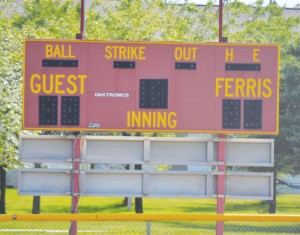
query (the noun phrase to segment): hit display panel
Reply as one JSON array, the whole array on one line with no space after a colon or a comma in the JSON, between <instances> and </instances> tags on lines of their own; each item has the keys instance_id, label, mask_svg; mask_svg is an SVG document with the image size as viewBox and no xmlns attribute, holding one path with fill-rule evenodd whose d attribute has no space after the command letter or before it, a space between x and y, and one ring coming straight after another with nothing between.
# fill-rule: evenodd
<instances>
[{"instance_id":1,"label":"hit display panel","mask_svg":"<svg viewBox=\"0 0 300 235\"><path fill-rule=\"evenodd\" d=\"M279 45L267 44L194 43L106 41L66 40L25 40L24 58L23 115L23 129L32 130L104 131L141 132L145 131L158 132L174 132L233 133L278 134L279 70Z\"/></svg>"}]
</instances>

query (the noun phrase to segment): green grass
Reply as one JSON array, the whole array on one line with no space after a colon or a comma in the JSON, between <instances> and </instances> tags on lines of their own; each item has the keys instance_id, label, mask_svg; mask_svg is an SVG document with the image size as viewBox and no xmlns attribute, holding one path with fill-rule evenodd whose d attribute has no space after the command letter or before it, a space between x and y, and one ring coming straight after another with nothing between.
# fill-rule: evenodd
<instances>
[{"instance_id":1,"label":"green grass","mask_svg":"<svg viewBox=\"0 0 300 235\"><path fill-rule=\"evenodd\" d=\"M216 199L177 199L155 198L144 198L143 203L144 213L216 213ZM226 222L224 235L238 235L243 234L248 235L295 234L299 234L300 228L299 223L287 223L269 222L265 223L253 222ZM78 224L78 234L146 234L147 223L143 221L80 221ZM55 234L67 234L70 224L68 221L13 221L5 223L0 223L0 234L16 234L22 231L22 234L37 234L43 231L43 234L51 234L55 229ZM204 234L206 235L215 234L216 222L200 221L163 221L161 222L151 222L151 234L161 235L168 234L176 235L189 234ZM124 198L102 197L81 197L79 201L79 213L134 213L134 199L131 211L124 205ZM256 200L250 200L226 199L225 204L225 213L232 214L236 213L251 214L268 213L268 203ZM33 196L18 196L16 189L7 189L6 206L6 210L7 214L31 214ZM70 213L71 203L71 196L41 196L41 213ZM277 195L277 214L300 214L300 195Z\"/></svg>"},{"instance_id":2,"label":"green grass","mask_svg":"<svg viewBox=\"0 0 300 235\"><path fill-rule=\"evenodd\" d=\"M143 200L143 205L144 213L216 213L216 199L189 199L145 198ZM133 203L131 211L124 205L124 198L106 197L81 197L79 201L79 213L134 213L134 200L132 200ZM268 213L268 204L265 202L253 200L226 199L225 204L225 213L244 213L249 214ZM6 202L6 214L18 214L31 213L33 197L31 196L19 196L16 189L7 189ZM71 203L71 196L41 196L41 213L70 213ZM277 195L277 214L300 214L300 195Z\"/></svg>"}]
</instances>

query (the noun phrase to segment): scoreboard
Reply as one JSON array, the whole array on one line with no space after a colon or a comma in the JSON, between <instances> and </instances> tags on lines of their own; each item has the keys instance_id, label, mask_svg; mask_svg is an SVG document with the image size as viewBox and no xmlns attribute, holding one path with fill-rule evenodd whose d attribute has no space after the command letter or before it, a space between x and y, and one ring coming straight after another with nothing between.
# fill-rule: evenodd
<instances>
[{"instance_id":1,"label":"scoreboard","mask_svg":"<svg viewBox=\"0 0 300 235\"><path fill-rule=\"evenodd\" d=\"M135 132L190 132L236 134L240 133L251 134L278 134L279 98L279 45L273 44L190 43L170 42L58 40L35 40L29 39L24 41L23 98L23 129L28 130L106 131Z\"/></svg>"}]
</instances>

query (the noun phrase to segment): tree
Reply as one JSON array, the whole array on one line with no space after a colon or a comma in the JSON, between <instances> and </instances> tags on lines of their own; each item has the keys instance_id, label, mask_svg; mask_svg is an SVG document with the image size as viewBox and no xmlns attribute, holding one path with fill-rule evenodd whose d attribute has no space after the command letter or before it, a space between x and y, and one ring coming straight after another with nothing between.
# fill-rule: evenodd
<instances>
[{"instance_id":1,"label":"tree","mask_svg":"<svg viewBox=\"0 0 300 235\"><path fill-rule=\"evenodd\" d=\"M299 127L300 123L300 113L299 109L300 95L300 88L299 84L300 78L300 57L298 53L300 52L300 43L296 43L298 44L297 48L289 49L288 50L285 61L282 63L281 78L281 85L280 90L281 94L280 101L280 122L279 135L275 137L275 159L274 176L275 178L274 187L278 184L284 184L293 187L283 180L277 179L276 178L279 172L292 175L296 175L300 174L300 147L299 143L300 137ZM276 212L276 190L274 190L275 200L271 201L269 210L272 214ZM294 56L292 51L297 52L298 55Z\"/></svg>"},{"instance_id":2,"label":"tree","mask_svg":"<svg viewBox=\"0 0 300 235\"><path fill-rule=\"evenodd\" d=\"M233 28L234 26L235 30L231 32L229 36L230 42L253 43L277 43L281 45L281 52L284 56L286 45L292 44L299 36L299 32L295 34L295 28L299 25L300 21L300 17L284 17L284 8L279 7L276 3L272 3L264 7L263 4L264 0L257 0L253 6L246 6L242 4L237 2L233 2L229 7L229 11L234 13L231 16L230 12L231 17L236 18L236 10L248 15L243 17L238 21L233 19L229 19L234 22Z\"/></svg>"},{"instance_id":3,"label":"tree","mask_svg":"<svg viewBox=\"0 0 300 235\"><path fill-rule=\"evenodd\" d=\"M287 173L295 175L300 173L300 40L295 47L290 48L286 60L282 63L281 84L280 114L280 135L276 139L276 143L277 145L275 149L278 156L276 164L278 168L281 172Z\"/></svg>"},{"instance_id":4,"label":"tree","mask_svg":"<svg viewBox=\"0 0 300 235\"><path fill-rule=\"evenodd\" d=\"M87 13L87 19L86 26L87 32L86 34L88 39L115 40L149 40L153 41L162 40L193 41L210 41L213 37L217 38L217 22L213 10L213 4L210 0L205 7L200 8L193 4L186 3L181 6L170 1L160 0L122 0L118 3L113 4L109 1L95 1Z\"/></svg>"},{"instance_id":5,"label":"tree","mask_svg":"<svg viewBox=\"0 0 300 235\"><path fill-rule=\"evenodd\" d=\"M32 0L25 0L23 6L24 10L22 14L17 14L12 16L13 26L21 31L24 38L56 38L75 39L75 35L79 30L79 18L80 20L79 8L74 6L74 2L71 0L66 0L62 1L58 0L42 0L38 1Z\"/></svg>"},{"instance_id":6,"label":"tree","mask_svg":"<svg viewBox=\"0 0 300 235\"><path fill-rule=\"evenodd\" d=\"M0 65L0 170L1 184L0 191L1 189L0 200L0 213L5 213L5 170L8 168L14 167L18 165L17 157L18 135L21 129L21 109L22 71L21 73L22 57L20 52L23 46L19 43L22 37L19 31L11 27L11 20L2 18L0 22L0 52L1 56Z\"/></svg>"}]
</instances>

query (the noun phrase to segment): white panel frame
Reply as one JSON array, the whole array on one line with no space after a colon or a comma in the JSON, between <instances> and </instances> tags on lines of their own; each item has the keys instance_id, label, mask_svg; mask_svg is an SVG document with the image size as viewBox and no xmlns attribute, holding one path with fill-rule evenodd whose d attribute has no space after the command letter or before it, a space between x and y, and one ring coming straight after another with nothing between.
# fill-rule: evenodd
<instances>
[{"instance_id":1,"label":"white panel frame","mask_svg":"<svg viewBox=\"0 0 300 235\"><path fill-rule=\"evenodd\" d=\"M213 139L195 138L180 138L176 137L172 138L155 138L150 138L150 164L158 164L181 165L210 165L213 159Z\"/></svg>"},{"instance_id":2,"label":"white panel frame","mask_svg":"<svg viewBox=\"0 0 300 235\"><path fill-rule=\"evenodd\" d=\"M19 169L18 174L18 191L19 195L29 195L40 196L44 195L49 196L62 196L71 195L71 183L72 181L70 171L54 169L46 169L41 168L37 169Z\"/></svg>"},{"instance_id":3,"label":"white panel frame","mask_svg":"<svg viewBox=\"0 0 300 235\"><path fill-rule=\"evenodd\" d=\"M155 171L148 174L149 175L148 184L144 185L147 187L147 195L144 195L144 197L162 198L211 198L213 189L212 178L211 172L193 172L171 171Z\"/></svg>"},{"instance_id":4,"label":"white panel frame","mask_svg":"<svg viewBox=\"0 0 300 235\"><path fill-rule=\"evenodd\" d=\"M142 191L143 183L143 173L139 171L124 170L104 171L88 170L84 172L81 172L80 177L80 186L79 184L80 191L80 195L87 196L102 196L125 197L142 197L143 195Z\"/></svg>"},{"instance_id":5,"label":"white panel frame","mask_svg":"<svg viewBox=\"0 0 300 235\"><path fill-rule=\"evenodd\" d=\"M237 139L231 138L233 139L218 139L214 141L219 142L226 142L226 159L223 165L234 166L239 166L270 167L274 166L274 139ZM215 160L214 165L220 164Z\"/></svg>"},{"instance_id":6,"label":"white panel frame","mask_svg":"<svg viewBox=\"0 0 300 235\"><path fill-rule=\"evenodd\" d=\"M233 139L173 138L108 136L86 136L80 138L82 147L80 163L127 164L131 166L135 164L150 165L166 164L171 165L200 166L215 165L272 167L274 163L274 140L268 139ZM104 171L88 170L80 172L80 194L87 196L147 197L188 198L206 198L216 196L223 196L227 198L255 199L260 200L271 200L273 196L274 177L272 173L248 172L233 172L225 173L225 195L216 195L216 178L217 172L205 171L167 171L131 170L108 170ZM74 153L74 137L64 136L21 135L19 145L21 162L41 163L46 162L51 163L70 162ZM71 195L72 172L67 170L47 169L40 168L38 169L19 169L18 180L19 195ZM226 162L215 161L217 142L226 142Z\"/></svg>"},{"instance_id":7,"label":"white panel frame","mask_svg":"<svg viewBox=\"0 0 300 235\"><path fill-rule=\"evenodd\" d=\"M144 146L144 138L137 137L111 136L87 136L82 138L83 142L82 155L82 161L89 163L103 163L132 164L143 164Z\"/></svg>"},{"instance_id":8,"label":"white panel frame","mask_svg":"<svg viewBox=\"0 0 300 235\"><path fill-rule=\"evenodd\" d=\"M227 198L259 200L273 200L274 174L272 173L250 172L233 172L231 173L227 173L225 177L225 197Z\"/></svg>"},{"instance_id":9,"label":"white panel frame","mask_svg":"<svg viewBox=\"0 0 300 235\"><path fill-rule=\"evenodd\" d=\"M151 164L155 165L158 164L181 165L211 165L213 158L213 139L193 138L172 138L142 137L98 136L88 136L83 138L82 162L91 163L103 163L134 164Z\"/></svg>"},{"instance_id":10,"label":"white panel frame","mask_svg":"<svg viewBox=\"0 0 300 235\"><path fill-rule=\"evenodd\" d=\"M103 196L126 197L173 198L205 198L212 197L213 187L211 172L197 172L167 171L120 170L108 171L97 171L89 170L80 173L80 195L85 196Z\"/></svg>"},{"instance_id":11,"label":"white panel frame","mask_svg":"<svg viewBox=\"0 0 300 235\"><path fill-rule=\"evenodd\" d=\"M20 135L19 140L19 160L23 162L34 163L67 163L72 161L73 151L73 145L74 137L68 136L41 135Z\"/></svg>"},{"instance_id":12,"label":"white panel frame","mask_svg":"<svg viewBox=\"0 0 300 235\"><path fill-rule=\"evenodd\" d=\"M222 164L230 166L255 166L272 167L274 164L274 140L270 139L228 139L196 138L190 137L186 138L170 137L163 138L151 137L135 137L113 136L86 136L81 138L82 144L82 148L81 161L88 163L103 163L108 164L112 163L123 164L158 164L181 165L215 165ZM19 143L19 158L21 162L41 163L45 162L54 163L68 162L72 161L74 137L63 136L39 135L21 135ZM222 141L227 143L226 158L225 162L221 163L216 161L215 147L217 143Z\"/></svg>"}]
</instances>

